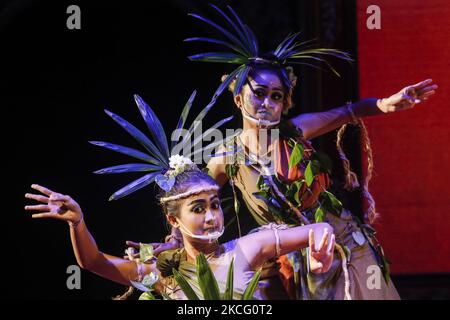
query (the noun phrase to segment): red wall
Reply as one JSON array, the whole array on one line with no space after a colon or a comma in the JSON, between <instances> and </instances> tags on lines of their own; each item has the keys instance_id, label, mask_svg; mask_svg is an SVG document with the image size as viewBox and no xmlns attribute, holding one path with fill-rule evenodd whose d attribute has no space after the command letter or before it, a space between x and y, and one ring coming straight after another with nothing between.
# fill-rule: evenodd
<instances>
[{"instance_id":1,"label":"red wall","mask_svg":"<svg viewBox=\"0 0 450 320\"><path fill-rule=\"evenodd\" d=\"M406 86L431 77L439 86L437 94L429 101L410 110L372 118L366 120L374 152L375 173L370 186L382 219L375 225L386 254L391 261L393 273L450 272L450 86L450 0L378 0L374 1L358 0L358 47L360 78L360 97L385 97ZM381 8L381 30L370 30L366 27L367 7L374 4Z\"/></svg>"}]
</instances>

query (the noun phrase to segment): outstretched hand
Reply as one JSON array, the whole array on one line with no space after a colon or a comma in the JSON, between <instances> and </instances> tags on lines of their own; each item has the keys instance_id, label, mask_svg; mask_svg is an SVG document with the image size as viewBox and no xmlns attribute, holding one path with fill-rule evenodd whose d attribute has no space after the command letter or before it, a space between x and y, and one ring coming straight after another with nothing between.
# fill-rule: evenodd
<instances>
[{"instance_id":1,"label":"outstretched hand","mask_svg":"<svg viewBox=\"0 0 450 320\"><path fill-rule=\"evenodd\" d=\"M387 98L382 99L378 100L377 105L380 110L385 113L408 109L412 108L417 104L423 102L427 100L433 95L434 95L438 86L432 83L433 81L432 79L428 79L413 85L405 87L397 93Z\"/></svg>"},{"instance_id":2,"label":"outstretched hand","mask_svg":"<svg viewBox=\"0 0 450 320\"><path fill-rule=\"evenodd\" d=\"M318 247L316 247L315 243L314 232L312 228L309 232L309 263L310 271L315 274L327 272L330 268L333 261L335 241L335 236L333 233L330 237L328 230L325 228L322 238Z\"/></svg>"},{"instance_id":3,"label":"outstretched hand","mask_svg":"<svg viewBox=\"0 0 450 320\"><path fill-rule=\"evenodd\" d=\"M81 220L83 216L81 209L77 202L73 200L70 196L57 193L37 184L34 184L30 187L32 188L42 193L43 194L33 194L29 193L25 194L25 198L36 200L42 204L36 205L29 205L25 206L25 210L30 211L37 211L41 213L32 214L32 218L51 218L66 221L77 225Z\"/></svg>"}]
</instances>

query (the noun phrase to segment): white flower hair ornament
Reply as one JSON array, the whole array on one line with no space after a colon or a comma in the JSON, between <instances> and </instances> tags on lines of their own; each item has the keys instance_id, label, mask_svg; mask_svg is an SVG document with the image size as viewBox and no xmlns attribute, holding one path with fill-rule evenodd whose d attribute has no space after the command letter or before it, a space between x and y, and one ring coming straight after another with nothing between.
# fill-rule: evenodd
<instances>
[{"instance_id":1,"label":"white flower hair ornament","mask_svg":"<svg viewBox=\"0 0 450 320\"><path fill-rule=\"evenodd\" d=\"M162 190L169 192L172 188L175 183L175 180L177 175L186 171L195 169L198 167L190 160L192 159L177 154L173 155L169 158L169 165L170 169L166 171L164 175L161 174L155 177L155 181Z\"/></svg>"},{"instance_id":2,"label":"white flower hair ornament","mask_svg":"<svg viewBox=\"0 0 450 320\"><path fill-rule=\"evenodd\" d=\"M212 131L232 119L230 116L218 122L198 137L191 143L191 137L215 102L215 98L199 113L190 126L186 135L181 139L181 134L197 91L194 91L185 105L182 112L177 125L173 133L169 152L169 144L161 122L153 111L138 95L134 95L135 100L141 114L150 132L152 140L133 125L119 116L107 110L104 111L145 148L146 152L116 144L100 141L88 141L92 144L144 161L140 163L131 163L104 168L93 172L97 174L113 174L133 172L145 172L144 176L128 184L110 196L109 200L116 200L126 196L154 182L164 191L169 192L175 183L176 176L184 171L198 168L190 159L198 153L215 148L223 143L223 140L216 141L202 148L203 139ZM175 147L179 150L190 150L184 155L174 154Z\"/></svg>"},{"instance_id":3,"label":"white flower hair ornament","mask_svg":"<svg viewBox=\"0 0 450 320\"><path fill-rule=\"evenodd\" d=\"M176 175L192 168L192 167L196 167L194 163L190 160L192 159L179 155L172 155L169 159L169 165L172 170L168 171L170 172L174 172L175 176Z\"/></svg>"}]
</instances>

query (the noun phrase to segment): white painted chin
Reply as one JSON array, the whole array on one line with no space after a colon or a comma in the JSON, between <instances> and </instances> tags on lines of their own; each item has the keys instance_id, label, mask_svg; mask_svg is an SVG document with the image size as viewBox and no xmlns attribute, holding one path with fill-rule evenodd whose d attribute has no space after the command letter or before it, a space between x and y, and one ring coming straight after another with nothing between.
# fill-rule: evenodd
<instances>
[{"instance_id":1,"label":"white painted chin","mask_svg":"<svg viewBox=\"0 0 450 320\"><path fill-rule=\"evenodd\" d=\"M273 121L271 121L264 119L271 116L269 112L262 110L258 111L254 116L249 113L245 108L242 108L242 114L244 118L255 124L259 127L262 128L266 128L278 125L280 123L280 119Z\"/></svg>"},{"instance_id":2,"label":"white painted chin","mask_svg":"<svg viewBox=\"0 0 450 320\"><path fill-rule=\"evenodd\" d=\"M205 235L200 235L194 234L185 227L180 220L180 231L184 234L188 235L190 237L195 239L206 240L210 242L217 240L219 237L223 235L224 231L224 227L219 231L214 231Z\"/></svg>"},{"instance_id":3,"label":"white painted chin","mask_svg":"<svg viewBox=\"0 0 450 320\"><path fill-rule=\"evenodd\" d=\"M211 232L207 232L207 234L203 235L192 235L192 237L198 239L211 241L216 240L221 236L222 236L224 232L224 228L221 229L223 230L218 231L216 230Z\"/></svg>"},{"instance_id":4,"label":"white painted chin","mask_svg":"<svg viewBox=\"0 0 450 320\"><path fill-rule=\"evenodd\" d=\"M222 233L220 231L216 230L212 231L208 231L207 230L206 235L212 237L217 237L221 235Z\"/></svg>"},{"instance_id":5,"label":"white painted chin","mask_svg":"<svg viewBox=\"0 0 450 320\"><path fill-rule=\"evenodd\" d=\"M256 114L256 118L266 118L271 116L271 114L269 112L265 111L258 111Z\"/></svg>"}]
</instances>

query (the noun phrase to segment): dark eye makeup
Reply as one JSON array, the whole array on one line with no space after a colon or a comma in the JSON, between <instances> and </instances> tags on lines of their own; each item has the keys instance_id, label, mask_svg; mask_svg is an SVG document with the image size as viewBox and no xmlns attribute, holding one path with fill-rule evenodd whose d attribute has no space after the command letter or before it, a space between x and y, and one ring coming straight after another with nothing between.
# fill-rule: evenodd
<instances>
[{"instance_id":1,"label":"dark eye makeup","mask_svg":"<svg viewBox=\"0 0 450 320\"><path fill-rule=\"evenodd\" d=\"M191 211L197 214L200 214L204 212L205 210L204 206L202 205L197 205L193 207L192 207Z\"/></svg>"},{"instance_id":2,"label":"dark eye makeup","mask_svg":"<svg viewBox=\"0 0 450 320\"><path fill-rule=\"evenodd\" d=\"M205 212L205 206L201 205L197 205L197 206L192 207L191 211L197 214L201 214ZM220 203L219 201L215 201L211 203L211 207L213 210L217 210L221 208Z\"/></svg>"},{"instance_id":3,"label":"dark eye makeup","mask_svg":"<svg viewBox=\"0 0 450 320\"><path fill-rule=\"evenodd\" d=\"M266 87L261 85L256 85L261 87L254 88L251 83L251 82L247 80L247 84L249 85L250 89L254 95L258 98L261 98L267 95L267 91ZM283 99L284 98L284 94L281 92L276 91L271 94L270 98L275 101L279 101Z\"/></svg>"}]
</instances>

